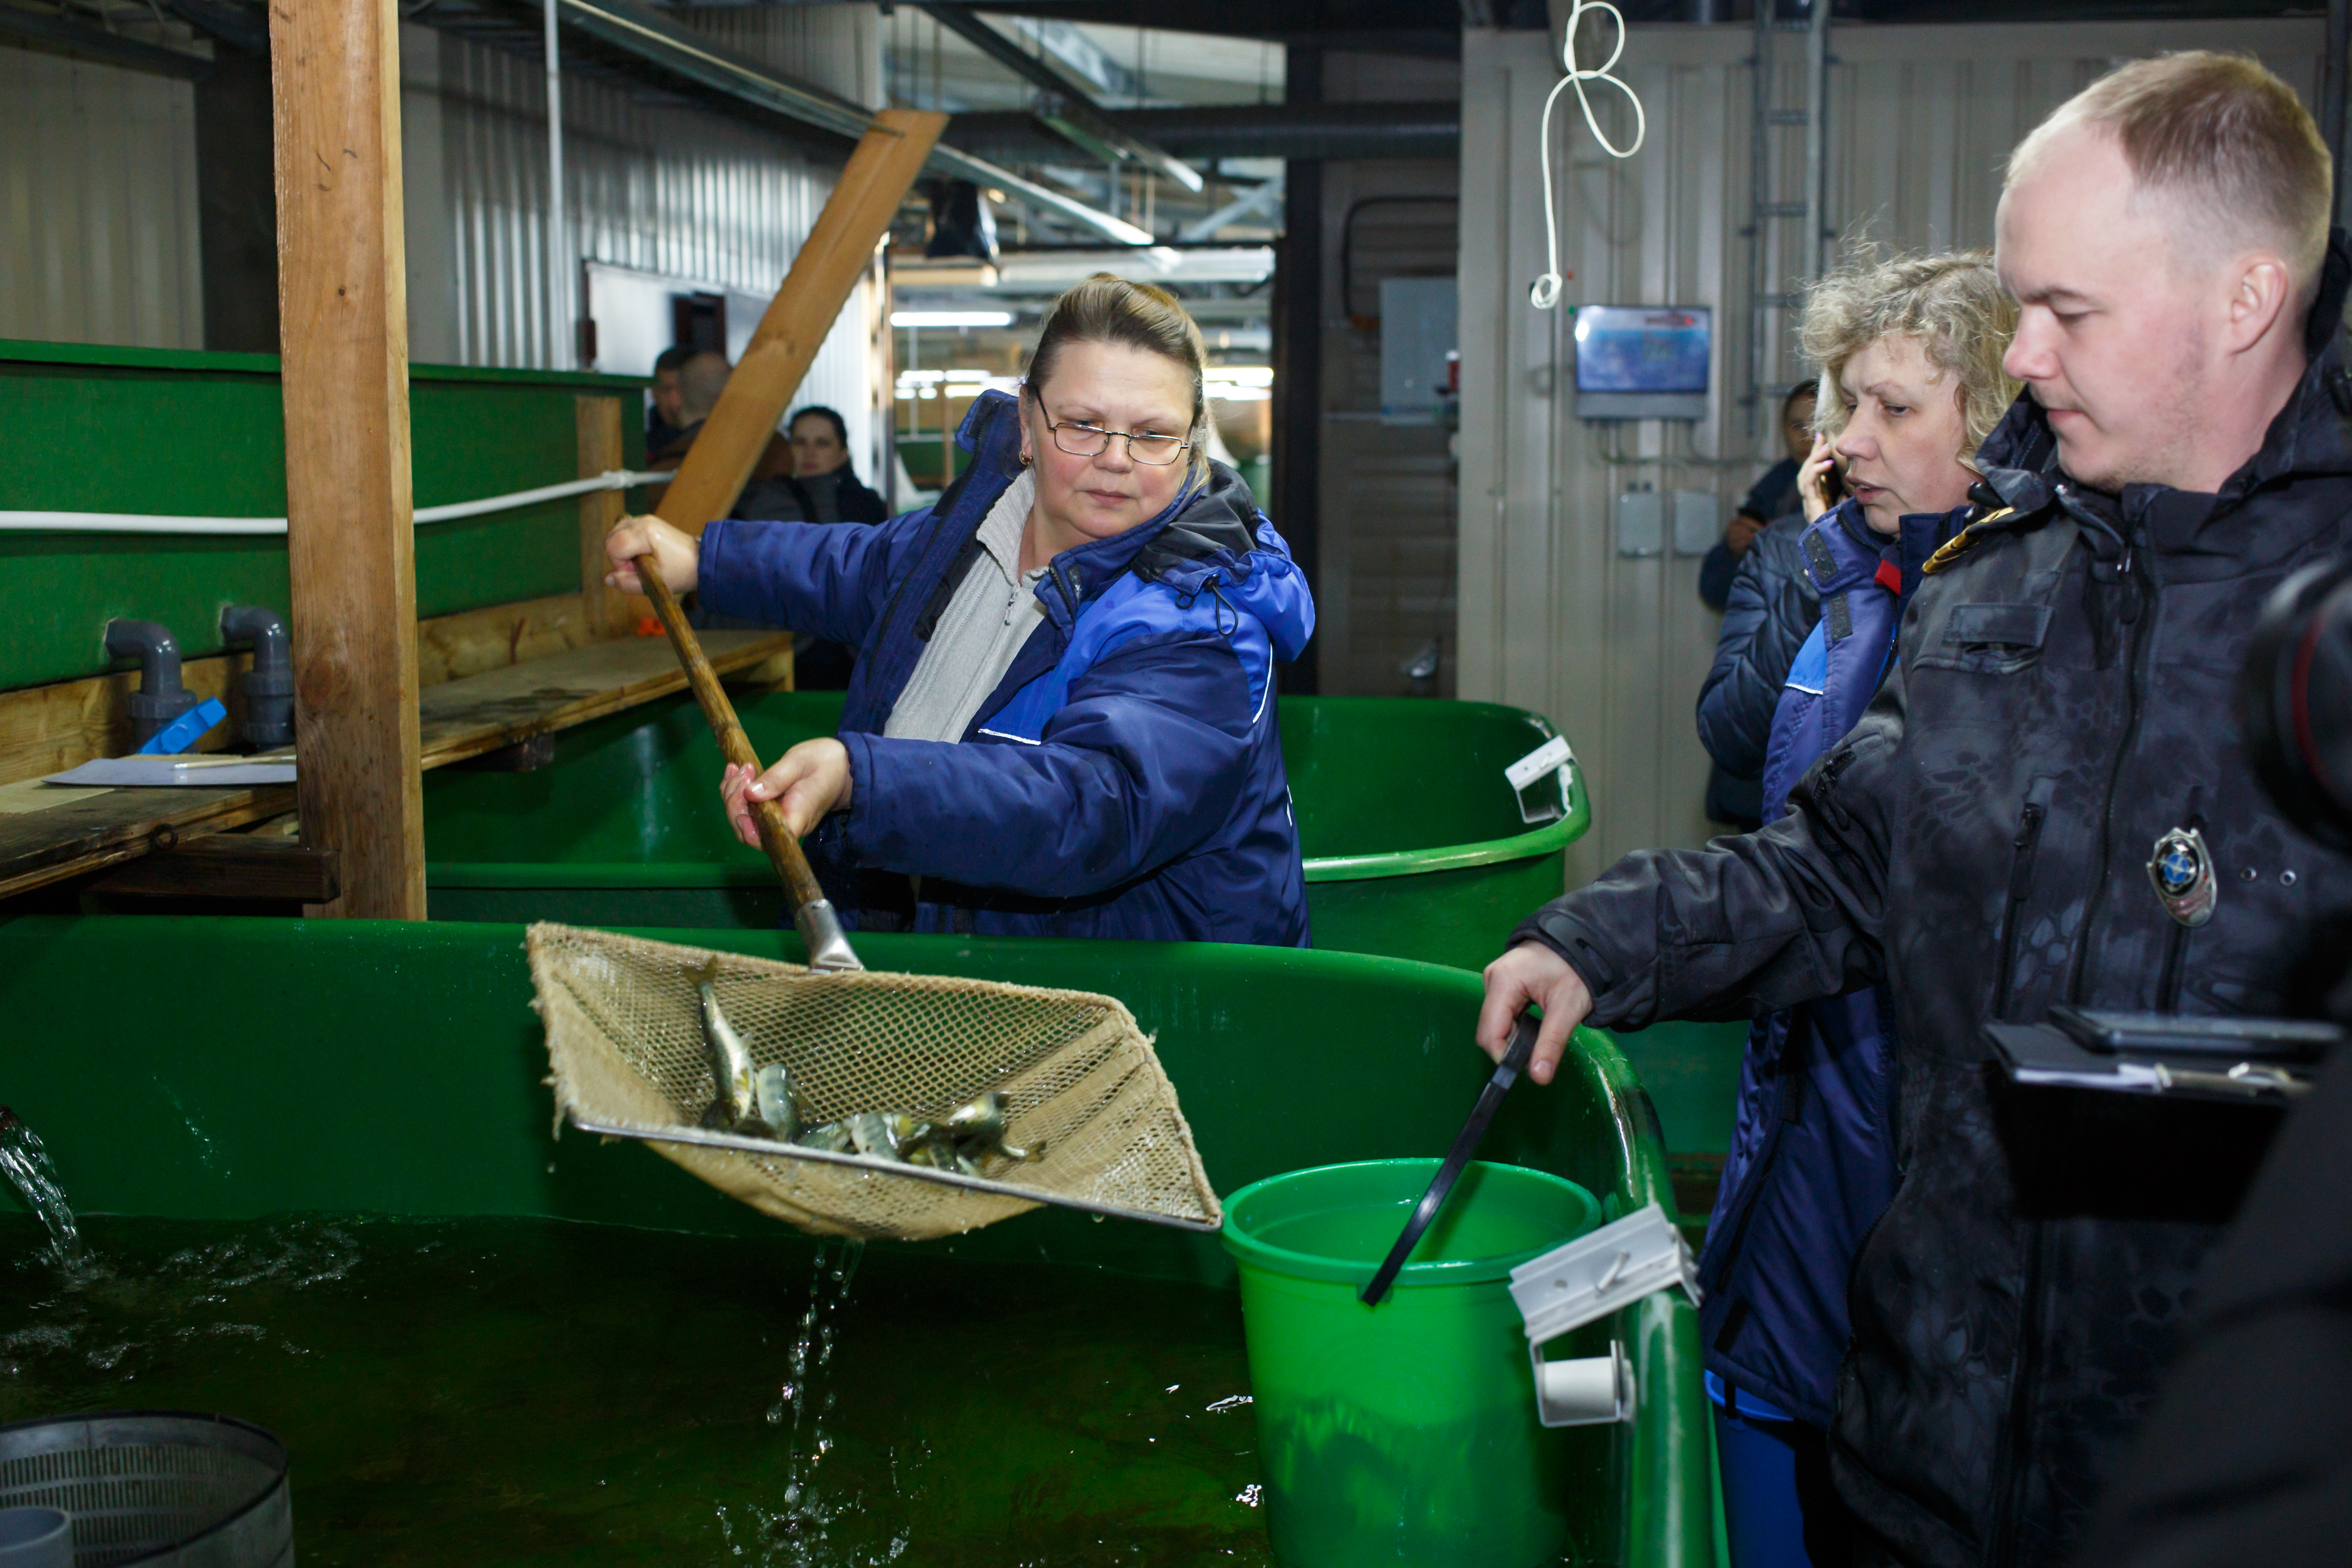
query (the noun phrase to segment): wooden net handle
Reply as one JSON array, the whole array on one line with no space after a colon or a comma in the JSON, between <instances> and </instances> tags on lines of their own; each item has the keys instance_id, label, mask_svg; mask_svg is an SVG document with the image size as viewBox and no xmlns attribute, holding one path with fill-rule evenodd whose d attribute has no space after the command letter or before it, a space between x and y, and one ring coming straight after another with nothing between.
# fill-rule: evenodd
<instances>
[{"instance_id":1,"label":"wooden net handle","mask_svg":"<svg viewBox=\"0 0 2352 1568\"><path fill-rule=\"evenodd\" d=\"M727 761L760 770L758 758L717 675L650 552L635 559L635 567L687 674L695 695ZM824 899L824 893L787 822L779 801L754 800L748 802L767 857L797 910Z\"/></svg>"}]
</instances>

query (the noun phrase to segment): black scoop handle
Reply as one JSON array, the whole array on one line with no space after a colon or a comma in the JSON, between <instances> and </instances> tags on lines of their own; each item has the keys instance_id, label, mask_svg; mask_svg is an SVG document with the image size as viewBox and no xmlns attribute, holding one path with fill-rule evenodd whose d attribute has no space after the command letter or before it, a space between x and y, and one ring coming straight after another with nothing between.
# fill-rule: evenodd
<instances>
[{"instance_id":1,"label":"black scoop handle","mask_svg":"<svg viewBox=\"0 0 2352 1568\"><path fill-rule=\"evenodd\" d=\"M1382 1264L1360 1293L1360 1299L1368 1305L1377 1305L1386 1295L1410 1253L1439 1213L1460 1176L1475 1153L1507 1092L1525 1071L1532 1056L1538 1032L1538 1021L1524 1012L1517 1022L1508 1051L1494 1072L1449 1152Z\"/></svg>"}]
</instances>

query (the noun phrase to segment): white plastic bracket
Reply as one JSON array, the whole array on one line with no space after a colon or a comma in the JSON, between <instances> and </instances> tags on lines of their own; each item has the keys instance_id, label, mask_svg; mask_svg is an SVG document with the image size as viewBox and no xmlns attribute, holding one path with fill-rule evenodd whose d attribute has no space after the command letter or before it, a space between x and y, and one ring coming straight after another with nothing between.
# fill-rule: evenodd
<instances>
[{"instance_id":1,"label":"white plastic bracket","mask_svg":"<svg viewBox=\"0 0 2352 1568\"><path fill-rule=\"evenodd\" d=\"M1555 736L1535 749L1505 768L1507 781L1517 797L1523 821L1531 824L1558 820L1567 810L1571 797L1574 758L1566 738ZM1559 794L1556 802L1541 790L1531 800L1528 791L1549 776L1556 779Z\"/></svg>"},{"instance_id":2,"label":"white plastic bracket","mask_svg":"<svg viewBox=\"0 0 2352 1568\"><path fill-rule=\"evenodd\" d=\"M1547 1426L1583 1425L1632 1419L1634 1383L1622 1342L1613 1342L1607 1356L1546 1362L1540 1351L1545 1343L1610 1314L1657 1291L1679 1286L1695 1305L1702 1298L1688 1243L1654 1202L1631 1215L1513 1270L1509 1289L1525 1322L1541 1422Z\"/></svg>"}]
</instances>

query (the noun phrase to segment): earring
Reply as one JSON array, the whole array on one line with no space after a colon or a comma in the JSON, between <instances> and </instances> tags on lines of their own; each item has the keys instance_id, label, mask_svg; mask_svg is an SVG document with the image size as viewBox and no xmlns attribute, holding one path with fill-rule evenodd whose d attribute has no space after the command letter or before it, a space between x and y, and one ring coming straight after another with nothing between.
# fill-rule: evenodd
<instances>
[{"instance_id":1,"label":"earring","mask_svg":"<svg viewBox=\"0 0 2352 1568\"><path fill-rule=\"evenodd\" d=\"M1024 451L1019 457L1020 465L1024 467L1032 466L1034 463L1034 457Z\"/></svg>"}]
</instances>

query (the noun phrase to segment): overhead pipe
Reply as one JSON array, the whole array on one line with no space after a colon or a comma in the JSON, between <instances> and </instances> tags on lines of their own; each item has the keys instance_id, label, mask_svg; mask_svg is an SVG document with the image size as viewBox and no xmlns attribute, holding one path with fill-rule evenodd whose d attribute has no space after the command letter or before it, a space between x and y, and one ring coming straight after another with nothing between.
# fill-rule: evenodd
<instances>
[{"instance_id":1,"label":"overhead pipe","mask_svg":"<svg viewBox=\"0 0 2352 1568\"><path fill-rule=\"evenodd\" d=\"M559 0L543 0L543 42L549 172L546 253L549 348L552 362L559 368L571 368L576 363L577 341L576 312L571 305L572 285L564 184L564 146L562 101L562 75L558 22Z\"/></svg>"},{"instance_id":2,"label":"overhead pipe","mask_svg":"<svg viewBox=\"0 0 2352 1568\"><path fill-rule=\"evenodd\" d=\"M1811 0L1806 56L1808 117L1805 128L1805 221L1807 225L1803 256L1807 278L1817 277L1825 269L1824 254L1831 236L1827 225L1827 101L1829 68L1828 37L1832 0Z\"/></svg>"},{"instance_id":3,"label":"overhead pipe","mask_svg":"<svg viewBox=\"0 0 2352 1568\"><path fill-rule=\"evenodd\" d=\"M1301 161L1362 158L1453 158L1459 154L1461 111L1457 100L1403 103L1290 103L1262 105L1203 105L1121 111L1119 122L1175 156L1203 161L1223 158L1275 158ZM1061 152L1058 139L1046 133L1027 113L1002 111L958 115L953 126L959 145L985 156L1045 160Z\"/></svg>"}]
</instances>

